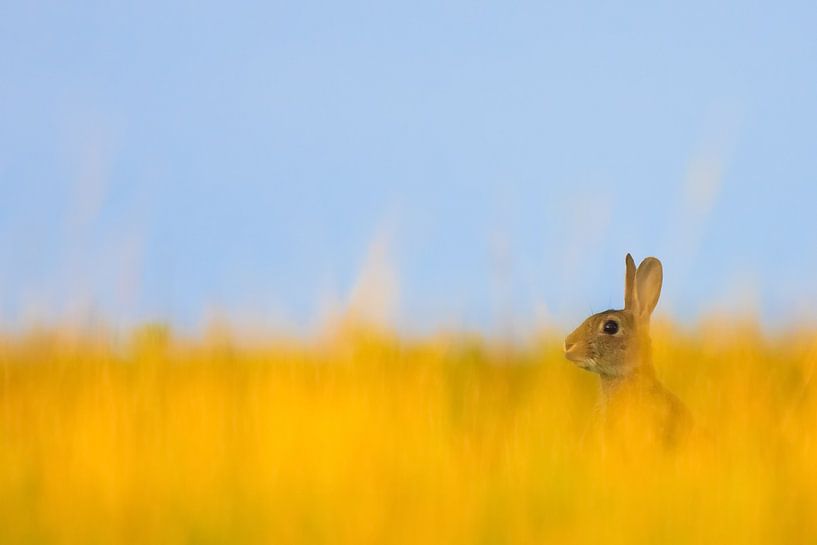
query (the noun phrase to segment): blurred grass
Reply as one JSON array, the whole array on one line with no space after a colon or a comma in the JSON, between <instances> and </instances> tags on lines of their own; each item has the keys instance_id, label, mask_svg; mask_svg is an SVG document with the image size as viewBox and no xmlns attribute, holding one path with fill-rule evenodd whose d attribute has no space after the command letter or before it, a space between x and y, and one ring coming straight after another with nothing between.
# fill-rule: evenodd
<instances>
[{"instance_id":1,"label":"blurred grass","mask_svg":"<svg viewBox=\"0 0 817 545\"><path fill-rule=\"evenodd\" d=\"M197 340L176 338L163 326L144 326L123 339L105 332L78 334L59 329L0 336L0 543L481 543L817 543L817 399L813 377L817 363L817 334L799 330L765 338L752 323L726 328L715 322L684 331L662 322L654 326L656 367L664 382L688 404L702 432L694 442L675 453L649 452L622 458L604 449L592 431L598 379L563 360L560 335L546 334L522 346L501 346L473 336L449 335L410 340L372 329L349 327L315 341L240 342L218 331Z\"/></svg>"}]
</instances>

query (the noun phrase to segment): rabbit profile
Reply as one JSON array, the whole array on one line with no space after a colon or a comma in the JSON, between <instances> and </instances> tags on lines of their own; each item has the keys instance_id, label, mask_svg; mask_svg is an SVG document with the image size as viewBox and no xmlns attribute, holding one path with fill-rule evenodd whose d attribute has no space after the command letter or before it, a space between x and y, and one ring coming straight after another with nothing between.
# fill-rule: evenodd
<instances>
[{"instance_id":1,"label":"rabbit profile","mask_svg":"<svg viewBox=\"0 0 817 545\"><path fill-rule=\"evenodd\" d=\"M622 427L646 432L652 438L665 443L675 443L690 429L691 421L688 410L678 398L666 389L656 377L651 356L650 317L658 302L663 280L662 262L652 256L644 259L637 269L631 254L626 254L625 303L623 310L608 310L590 316L564 340L565 357L581 368L598 374L601 382L601 408L605 429L618 428L614 433L621 433Z\"/></svg>"}]
</instances>

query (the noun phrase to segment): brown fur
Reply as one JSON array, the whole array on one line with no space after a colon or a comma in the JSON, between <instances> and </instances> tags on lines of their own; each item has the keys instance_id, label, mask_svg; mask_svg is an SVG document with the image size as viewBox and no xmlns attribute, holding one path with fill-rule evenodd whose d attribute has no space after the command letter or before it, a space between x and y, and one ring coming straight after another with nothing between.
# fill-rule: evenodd
<instances>
[{"instance_id":1,"label":"brown fur","mask_svg":"<svg viewBox=\"0 0 817 545\"><path fill-rule=\"evenodd\" d=\"M601 407L606 432L626 436L629 440L634 432L647 441L657 440L667 444L674 444L688 431L691 421L688 410L678 398L666 389L656 377L651 357L650 318L660 295L663 273L660 261L652 257L646 258L637 269L631 255L626 255L625 308L621 310L608 310L589 317L565 339L565 356L580 368L599 374L601 383ZM617 327L616 333L605 332L605 325L613 321Z\"/></svg>"}]
</instances>

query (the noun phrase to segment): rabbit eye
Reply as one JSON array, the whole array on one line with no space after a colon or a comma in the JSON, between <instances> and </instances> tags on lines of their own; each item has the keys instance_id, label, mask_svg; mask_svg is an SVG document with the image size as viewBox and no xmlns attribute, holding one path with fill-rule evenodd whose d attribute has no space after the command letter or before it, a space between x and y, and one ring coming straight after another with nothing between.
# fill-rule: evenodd
<instances>
[{"instance_id":1,"label":"rabbit eye","mask_svg":"<svg viewBox=\"0 0 817 545\"><path fill-rule=\"evenodd\" d=\"M603 329L604 333L611 335L616 334L619 330L619 326L617 322L613 320L609 320L604 323Z\"/></svg>"}]
</instances>

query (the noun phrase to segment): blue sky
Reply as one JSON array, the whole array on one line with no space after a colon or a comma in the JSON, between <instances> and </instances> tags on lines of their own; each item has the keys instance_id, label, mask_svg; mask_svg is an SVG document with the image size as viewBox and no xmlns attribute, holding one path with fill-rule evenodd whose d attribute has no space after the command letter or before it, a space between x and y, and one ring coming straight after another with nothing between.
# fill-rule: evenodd
<instances>
[{"instance_id":1,"label":"blue sky","mask_svg":"<svg viewBox=\"0 0 817 545\"><path fill-rule=\"evenodd\" d=\"M402 327L425 329L446 325L492 330L508 322L569 324L590 311L620 305L624 253L659 256L665 263L664 311L688 320L718 310L756 313L769 322L817 314L817 9L814 3L685 3L681 6L518 3L319 3L302 2L245 4L144 2L136 4L4 2L0 7L0 268L0 316L6 325L32 319L53 319L92 308L116 324L159 318L190 326L213 310L307 328L330 309L357 303L369 285L400 285L383 312Z\"/></svg>"}]
</instances>

